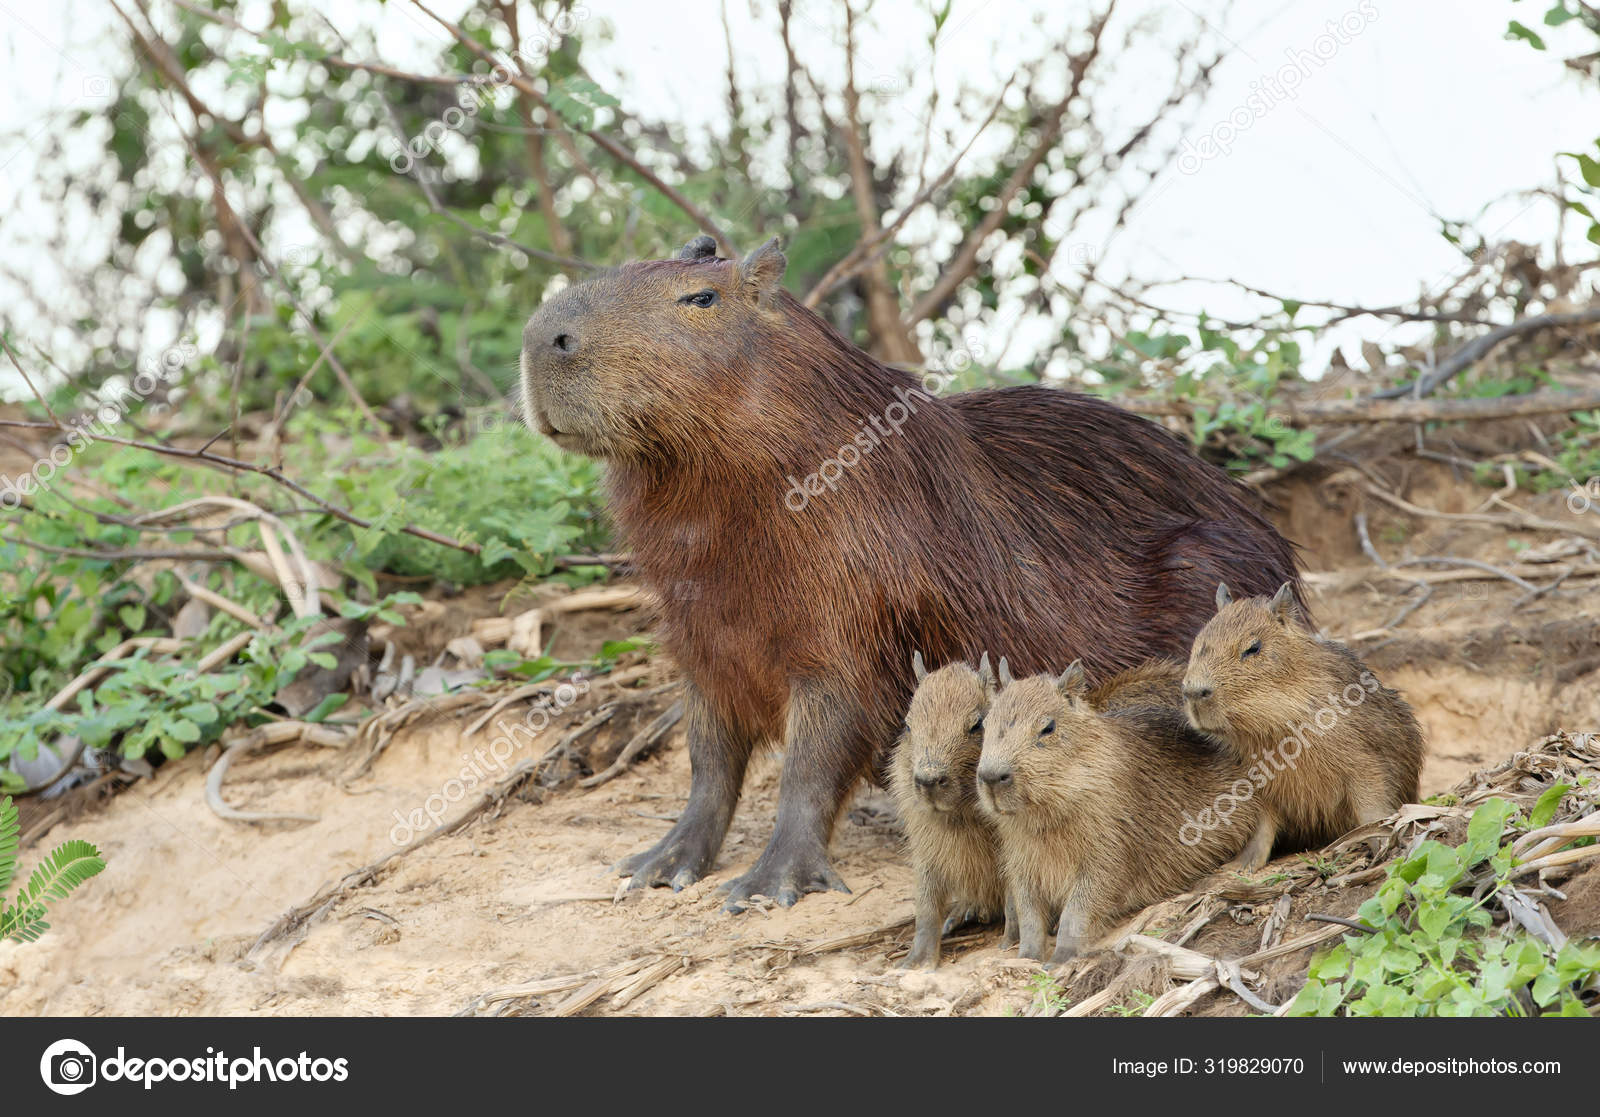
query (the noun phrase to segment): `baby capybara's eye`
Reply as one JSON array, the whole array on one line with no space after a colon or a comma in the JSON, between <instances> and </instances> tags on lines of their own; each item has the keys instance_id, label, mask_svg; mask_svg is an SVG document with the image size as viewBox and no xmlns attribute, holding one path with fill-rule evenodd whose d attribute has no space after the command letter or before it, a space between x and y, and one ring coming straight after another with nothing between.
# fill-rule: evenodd
<instances>
[{"instance_id":1,"label":"baby capybara's eye","mask_svg":"<svg viewBox=\"0 0 1600 1117\"><path fill-rule=\"evenodd\" d=\"M1040 731L1040 736L1046 736L1054 732L1056 724L1054 720L1050 718L1043 726Z\"/></svg>"},{"instance_id":2,"label":"baby capybara's eye","mask_svg":"<svg viewBox=\"0 0 1600 1117\"><path fill-rule=\"evenodd\" d=\"M980 715L972 724L969 729L969 733L976 733L982 731L984 724L984 718Z\"/></svg>"},{"instance_id":3,"label":"baby capybara's eye","mask_svg":"<svg viewBox=\"0 0 1600 1117\"><path fill-rule=\"evenodd\" d=\"M1247 658L1260 652L1261 648L1261 644L1259 639L1251 642L1241 653L1240 659Z\"/></svg>"},{"instance_id":4,"label":"baby capybara's eye","mask_svg":"<svg viewBox=\"0 0 1600 1117\"><path fill-rule=\"evenodd\" d=\"M719 299L716 290L706 289L695 293L683 296L677 301L702 308L713 306Z\"/></svg>"}]
</instances>

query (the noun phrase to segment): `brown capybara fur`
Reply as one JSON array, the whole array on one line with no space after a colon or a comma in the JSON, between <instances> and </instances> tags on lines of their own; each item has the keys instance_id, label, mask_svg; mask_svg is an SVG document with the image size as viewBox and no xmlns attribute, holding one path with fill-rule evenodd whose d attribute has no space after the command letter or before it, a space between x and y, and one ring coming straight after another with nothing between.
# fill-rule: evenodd
<instances>
[{"instance_id":1,"label":"brown capybara fur","mask_svg":"<svg viewBox=\"0 0 1600 1117\"><path fill-rule=\"evenodd\" d=\"M1357 826L1383 818L1417 797L1425 747L1422 732L1407 702L1396 692L1385 687L1351 650L1309 630L1288 584L1271 598L1264 596L1234 601L1225 583L1217 589L1217 613L1195 638L1183 686L1189 724L1229 747L1247 769L1261 806L1259 825L1236 865L1250 871L1266 863L1276 840L1289 849L1324 845Z\"/></svg>"},{"instance_id":2,"label":"brown capybara fur","mask_svg":"<svg viewBox=\"0 0 1600 1117\"><path fill-rule=\"evenodd\" d=\"M1187 662L1172 659L1153 659L1108 677L1087 691L1086 700L1092 709L1103 712L1142 706L1161 706L1183 709L1182 681L1187 669ZM1013 681L1007 657L1001 657L999 664L999 686L1009 686Z\"/></svg>"},{"instance_id":3,"label":"brown capybara fur","mask_svg":"<svg viewBox=\"0 0 1600 1117\"><path fill-rule=\"evenodd\" d=\"M1101 712L1090 706L1082 665L1075 662L1058 678L1041 675L1018 680L998 691L985 718L984 743L977 772L980 806L995 822L1000 841L1002 868L1016 914L1022 958L1043 959L1049 925L1060 920L1051 964L1071 959L1085 943L1107 932L1118 917L1180 892L1238 852L1255 827L1256 809L1233 753L1189 729L1179 707L1135 703ZM1193 823L1208 811L1212 826Z\"/></svg>"},{"instance_id":4,"label":"brown capybara fur","mask_svg":"<svg viewBox=\"0 0 1600 1117\"><path fill-rule=\"evenodd\" d=\"M774 240L741 260L718 259L709 238L697 238L676 259L636 262L569 287L545 302L524 329L521 386L525 421L564 448L606 459L610 514L644 584L662 603L656 632L686 677L686 724L693 774L689 803L661 843L618 864L633 886L686 885L711 870L734 811L753 749L770 742L786 749L774 835L755 866L728 886L730 909L757 893L789 905L805 892L845 887L826 855L838 809L859 779L884 764L914 687L908 660L916 648L933 662L974 661L984 648L1004 648L1021 672L1043 671L1081 656L1095 680L1154 655L1183 655L1208 616L1217 580L1265 593L1296 574L1292 549L1254 508L1246 491L1162 428L1099 399L1035 385L937 396L939 386L874 361L781 288L785 261Z\"/></svg>"},{"instance_id":5,"label":"brown capybara fur","mask_svg":"<svg viewBox=\"0 0 1600 1117\"><path fill-rule=\"evenodd\" d=\"M918 652L912 666L918 681L890 767L889 786L903 824L915 877L915 939L902 967L937 967L941 936L964 922L988 922L1005 912L1006 924L1003 946L1014 942L1014 921L1005 900L993 822L977 808L975 774L983 741L983 718L996 683L986 654L977 669L958 662L927 673Z\"/></svg>"}]
</instances>

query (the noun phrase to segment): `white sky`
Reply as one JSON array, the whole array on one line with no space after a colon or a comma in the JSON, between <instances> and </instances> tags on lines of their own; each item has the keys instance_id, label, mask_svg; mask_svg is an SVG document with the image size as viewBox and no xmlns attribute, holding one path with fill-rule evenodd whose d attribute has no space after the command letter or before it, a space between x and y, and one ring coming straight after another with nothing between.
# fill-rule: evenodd
<instances>
[{"instance_id":1,"label":"white sky","mask_svg":"<svg viewBox=\"0 0 1600 1117\"><path fill-rule=\"evenodd\" d=\"M1438 235L1436 215L1467 219L1495 201L1479 226L1492 238L1548 242L1555 213L1549 201L1496 198L1554 181L1555 153L1592 144L1600 126L1600 95L1558 65L1560 35L1544 55L1501 37L1509 17L1536 25L1543 6L1495 0L1246 0L1238 3L1123 0L1118 20L1144 16L1174 35L1200 15L1235 44L1188 136L1195 141L1245 103L1257 80L1286 66L1289 52L1310 51L1327 23L1349 13L1361 30L1301 82L1296 99L1251 119L1226 156L1205 159L1192 174L1169 167L1127 229L1107 247L1091 230L1074 230L1060 259L1103 250L1106 274L1155 279L1188 275L1233 279L1289 295L1375 305L1405 302L1459 268L1459 255ZM933 69L926 54L927 5L909 0L878 0L862 33L860 72L885 111L873 139L881 150L920 143L930 83L952 91L962 78L992 93L1010 75L1020 49L1032 58L1055 30L1081 21L1085 5L956 0ZM723 125L726 58L716 3L648 0L586 0L587 10L610 27L610 39L585 48L588 65L608 90L652 116L681 119L691 146L708 125ZM91 105L106 92L101 77L116 16L100 0L0 1L0 127L30 126L43 106ZM380 18L384 61L419 64L446 35L403 0L378 8L367 0L327 0L317 4L347 35L368 19ZM780 80L782 59L772 4L728 0L742 81ZM825 81L840 69L835 0L797 0L794 30L798 53ZM27 142L0 153L0 212L25 211L48 223L53 212L26 189L40 128ZM1224 288L1192 285L1163 290L1159 300L1174 308L1244 315L1260 306ZM1110 84L1129 105L1151 92L1140 57L1122 56ZM24 261L25 268L48 286L50 261ZM1567 240L1576 254L1587 248L1574 221ZM507 329L518 329L525 308L509 308ZM1358 332L1376 338L1385 328L1366 319ZM0 390L15 395L16 382L0 369ZM13 262L27 247L0 243ZM438 10L454 14L463 4L439 0ZM0 317L10 302L0 285Z\"/></svg>"}]
</instances>

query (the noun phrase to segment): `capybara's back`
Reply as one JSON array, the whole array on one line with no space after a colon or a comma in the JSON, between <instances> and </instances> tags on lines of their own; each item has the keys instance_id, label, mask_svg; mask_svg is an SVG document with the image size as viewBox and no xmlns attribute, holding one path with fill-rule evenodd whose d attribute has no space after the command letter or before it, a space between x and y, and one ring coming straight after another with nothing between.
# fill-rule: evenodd
<instances>
[{"instance_id":1,"label":"capybara's back","mask_svg":"<svg viewBox=\"0 0 1600 1117\"><path fill-rule=\"evenodd\" d=\"M1245 490L1162 428L1099 399L1038 386L938 395L939 386L874 361L781 289L785 260L773 242L741 261L714 258L714 244L700 239L675 260L635 263L563 291L531 318L524 335L522 395L528 423L565 447L607 459L612 515L645 584L663 601L658 635L690 680L686 709L696 779L688 808L658 846L621 864L636 884L684 884L709 870L726 832L751 750L767 740L787 743L778 833L753 870L731 886L730 904L761 891L789 904L803 892L844 885L825 857L834 817L854 782L887 753L912 692L909 652L919 648L930 662L974 661L987 647L1006 652L1019 672L1047 671L1080 656L1096 681L1154 655L1186 655L1220 579L1263 593L1296 576L1292 550L1257 511Z\"/></svg>"},{"instance_id":2,"label":"capybara's back","mask_svg":"<svg viewBox=\"0 0 1600 1117\"><path fill-rule=\"evenodd\" d=\"M1374 821L1417 799L1425 746L1421 730L1406 700L1383 684L1348 647L1310 632L1287 585L1274 596L1234 600L1225 584L1217 592L1218 613L1196 637L1183 687L1190 724L1230 747L1246 767L1263 805L1262 828L1240 859L1241 868L1256 868L1266 860L1275 841L1284 849L1323 845L1361 824Z\"/></svg>"},{"instance_id":3,"label":"capybara's back","mask_svg":"<svg viewBox=\"0 0 1600 1117\"><path fill-rule=\"evenodd\" d=\"M1139 704L1096 710L1089 702L1081 668L1075 663L1059 679L1035 675L1002 688L991 705L978 772L980 803L996 819L1004 867L1016 903L1023 957L1042 957L1044 928L1059 917L1060 929L1052 963L1071 957L1084 941L1106 932L1119 916L1182 891L1237 853L1254 828L1256 811L1242 767L1229 751L1191 730L1176 706Z\"/></svg>"}]
</instances>

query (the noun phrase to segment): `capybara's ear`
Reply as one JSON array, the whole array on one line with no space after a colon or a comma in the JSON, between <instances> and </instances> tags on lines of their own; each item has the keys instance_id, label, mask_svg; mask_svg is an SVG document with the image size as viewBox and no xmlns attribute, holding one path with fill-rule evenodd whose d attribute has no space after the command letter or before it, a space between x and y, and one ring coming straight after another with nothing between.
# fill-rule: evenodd
<instances>
[{"instance_id":1,"label":"capybara's ear","mask_svg":"<svg viewBox=\"0 0 1600 1117\"><path fill-rule=\"evenodd\" d=\"M1301 618L1301 613L1294 594L1293 582L1285 582L1276 593L1270 604L1271 611L1280 622L1286 624L1292 621L1298 622Z\"/></svg>"},{"instance_id":2,"label":"capybara's ear","mask_svg":"<svg viewBox=\"0 0 1600 1117\"><path fill-rule=\"evenodd\" d=\"M677 259L684 261L695 261L715 257L717 253L717 245L715 240L710 236L702 234L687 242L678 254Z\"/></svg>"},{"instance_id":3,"label":"capybara's ear","mask_svg":"<svg viewBox=\"0 0 1600 1117\"><path fill-rule=\"evenodd\" d=\"M1233 599L1230 590L1225 582L1219 582L1216 593L1215 601L1216 607L1219 611L1228 605L1232 603Z\"/></svg>"},{"instance_id":4,"label":"capybara's ear","mask_svg":"<svg viewBox=\"0 0 1600 1117\"><path fill-rule=\"evenodd\" d=\"M928 672L919 649L913 652L912 663L912 667L915 679L919 683L926 679Z\"/></svg>"},{"instance_id":5,"label":"capybara's ear","mask_svg":"<svg viewBox=\"0 0 1600 1117\"><path fill-rule=\"evenodd\" d=\"M741 280L760 302L766 302L777 293L787 265L786 258L780 248L778 238L774 237L745 257L740 266L739 272Z\"/></svg>"},{"instance_id":6,"label":"capybara's ear","mask_svg":"<svg viewBox=\"0 0 1600 1117\"><path fill-rule=\"evenodd\" d=\"M1080 658L1071 663L1055 681L1058 691L1065 697L1071 699L1084 697L1087 691L1087 677Z\"/></svg>"},{"instance_id":7,"label":"capybara's ear","mask_svg":"<svg viewBox=\"0 0 1600 1117\"><path fill-rule=\"evenodd\" d=\"M989 655L986 650L981 656L977 671L980 681L988 692L993 692L995 685L995 675L990 663Z\"/></svg>"},{"instance_id":8,"label":"capybara's ear","mask_svg":"<svg viewBox=\"0 0 1600 1117\"><path fill-rule=\"evenodd\" d=\"M1014 681L1006 657L1002 656L999 661L998 675L1000 686L1010 686Z\"/></svg>"}]
</instances>

